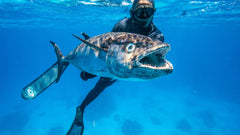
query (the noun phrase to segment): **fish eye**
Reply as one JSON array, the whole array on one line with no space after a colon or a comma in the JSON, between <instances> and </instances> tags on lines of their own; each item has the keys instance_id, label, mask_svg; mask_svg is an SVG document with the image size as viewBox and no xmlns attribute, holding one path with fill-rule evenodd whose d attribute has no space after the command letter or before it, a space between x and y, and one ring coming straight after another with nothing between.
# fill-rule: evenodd
<instances>
[{"instance_id":1,"label":"fish eye","mask_svg":"<svg viewBox=\"0 0 240 135\"><path fill-rule=\"evenodd\" d=\"M128 45L127 44L125 48L126 52L130 53L135 50L136 46L134 45L136 44L130 43Z\"/></svg>"}]
</instances>

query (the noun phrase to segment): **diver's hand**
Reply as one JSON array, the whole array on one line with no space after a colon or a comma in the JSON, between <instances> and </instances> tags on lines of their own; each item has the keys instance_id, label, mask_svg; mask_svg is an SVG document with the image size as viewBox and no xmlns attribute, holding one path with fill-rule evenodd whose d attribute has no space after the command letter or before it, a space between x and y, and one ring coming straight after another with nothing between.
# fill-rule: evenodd
<instances>
[{"instance_id":1,"label":"diver's hand","mask_svg":"<svg viewBox=\"0 0 240 135\"><path fill-rule=\"evenodd\" d=\"M96 75L91 74L84 71L82 71L80 75L80 76L84 81L88 81L86 80L96 77Z\"/></svg>"}]
</instances>

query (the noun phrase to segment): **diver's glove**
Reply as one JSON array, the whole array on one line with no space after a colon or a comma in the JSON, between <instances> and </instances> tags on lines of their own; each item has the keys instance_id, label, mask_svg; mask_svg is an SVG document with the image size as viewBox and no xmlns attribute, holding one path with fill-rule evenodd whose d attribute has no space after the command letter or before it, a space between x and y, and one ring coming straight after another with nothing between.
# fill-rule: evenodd
<instances>
[{"instance_id":1,"label":"diver's glove","mask_svg":"<svg viewBox=\"0 0 240 135\"><path fill-rule=\"evenodd\" d=\"M86 80L96 77L96 75L91 74L84 71L82 71L80 75L80 76L84 81L88 81Z\"/></svg>"}]
</instances>

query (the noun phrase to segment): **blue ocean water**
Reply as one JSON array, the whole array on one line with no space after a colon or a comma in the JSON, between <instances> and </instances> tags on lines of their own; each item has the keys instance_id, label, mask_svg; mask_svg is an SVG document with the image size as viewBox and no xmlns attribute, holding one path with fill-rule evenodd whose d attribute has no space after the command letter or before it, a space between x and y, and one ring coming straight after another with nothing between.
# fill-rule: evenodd
<instances>
[{"instance_id":1,"label":"blue ocean water","mask_svg":"<svg viewBox=\"0 0 240 135\"><path fill-rule=\"evenodd\" d=\"M137 82L119 81L108 88L93 102L86 109L84 118L85 126L84 135L207 135L240 135L240 88L239 84L240 68L239 39L240 25L240 0L201 0L197 1L185 0L156 0L157 11L153 20L155 24L163 33L165 37L165 41L171 45L171 50L166 56L175 68L172 74L149 81ZM129 15L131 0L86 0L82 1L78 0L0 0L0 56L1 60L0 73L1 86L0 95L0 135L61 135L66 134L74 118L76 108L95 84L99 78L92 79L86 82L80 79L80 70L70 65L58 83L51 86L36 99L27 101L22 99L20 95L23 88L47 69L57 60L49 40L56 41L65 56L80 43L72 34L80 35L83 31L92 37L110 31L116 22Z\"/></svg>"}]
</instances>

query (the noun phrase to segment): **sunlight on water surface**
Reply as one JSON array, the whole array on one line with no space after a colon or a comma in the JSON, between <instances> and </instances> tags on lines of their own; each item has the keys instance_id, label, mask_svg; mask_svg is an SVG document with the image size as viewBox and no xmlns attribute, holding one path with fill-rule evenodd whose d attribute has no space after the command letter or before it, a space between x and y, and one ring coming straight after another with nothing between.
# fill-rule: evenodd
<instances>
[{"instance_id":1,"label":"sunlight on water surface","mask_svg":"<svg viewBox=\"0 0 240 135\"><path fill-rule=\"evenodd\" d=\"M129 15L129 10L131 7L131 0L62 0L14 0L10 1L6 0L0 0L0 27L37 27L35 26L44 27L59 26L59 24L65 24L69 26L78 22L81 22L81 24L86 24L90 22L101 23L113 23ZM163 0L161 1L156 1L156 5L157 11L155 15L154 21L160 24L209 24L232 23L236 24L240 23L240 0L230 0L226 1L220 0L221 1L211 0L194 1L186 0Z\"/></svg>"}]
</instances>

